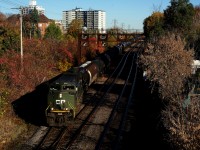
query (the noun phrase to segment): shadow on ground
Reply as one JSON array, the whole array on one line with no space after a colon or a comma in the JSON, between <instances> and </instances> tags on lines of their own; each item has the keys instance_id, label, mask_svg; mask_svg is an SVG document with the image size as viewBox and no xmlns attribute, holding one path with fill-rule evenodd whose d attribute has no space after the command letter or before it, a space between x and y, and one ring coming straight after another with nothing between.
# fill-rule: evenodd
<instances>
[{"instance_id":1,"label":"shadow on ground","mask_svg":"<svg viewBox=\"0 0 200 150\"><path fill-rule=\"evenodd\" d=\"M48 88L46 84L41 84L32 92L28 93L25 95L16 100L12 103L13 108L15 113L26 122L35 125L40 126L45 125L46 120L45 119L45 111L47 104L46 105L47 100L47 96Z\"/></svg>"},{"instance_id":2,"label":"shadow on ground","mask_svg":"<svg viewBox=\"0 0 200 150\"><path fill-rule=\"evenodd\" d=\"M167 134L167 132L163 126L161 119L161 112L164 107L164 105L161 101L156 93L152 94L151 89L148 82L143 80L142 73L140 69L138 76L137 82L136 85L136 89L134 93L133 103L131 108L132 116L128 117L133 118L131 121L131 129L129 133L126 133L126 137L123 141L123 149L130 150L128 149L141 150L146 150L150 149L157 150L171 150L170 144L168 143L167 142L165 138Z\"/></svg>"},{"instance_id":3,"label":"shadow on ground","mask_svg":"<svg viewBox=\"0 0 200 150\"><path fill-rule=\"evenodd\" d=\"M37 86L34 91L31 92L26 94L13 102L12 105L15 113L26 122L34 125L41 126L46 126L47 124L46 125L45 111L47 107L47 100L49 85L51 83L57 79L61 76L62 76L62 73L61 73L49 80Z\"/></svg>"}]
</instances>

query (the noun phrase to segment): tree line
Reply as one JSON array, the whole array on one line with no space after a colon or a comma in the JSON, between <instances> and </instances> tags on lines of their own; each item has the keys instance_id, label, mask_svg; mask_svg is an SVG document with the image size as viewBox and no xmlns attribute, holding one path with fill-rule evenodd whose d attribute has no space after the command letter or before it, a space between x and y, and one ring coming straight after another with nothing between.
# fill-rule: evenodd
<instances>
[{"instance_id":1,"label":"tree line","mask_svg":"<svg viewBox=\"0 0 200 150\"><path fill-rule=\"evenodd\" d=\"M200 98L198 94L193 93L193 87L197 85L199 78L198 76L192 74L192 66L193 60L200 58L200 6L194 6L187 0L171 0L169 6L162 12L157 11L153 12L151 16L147 17L144 21L144 33L146 37L146 46L143 54L141 57L141 63L143 67L147 72L147 78L153 88L153 91L159 95L161 100L165 103L165 107L162 111L161 118L164 126L168 132L167 139L172 145L173 149L196 150L200 148Z\"/></svg>"}]
</instances>

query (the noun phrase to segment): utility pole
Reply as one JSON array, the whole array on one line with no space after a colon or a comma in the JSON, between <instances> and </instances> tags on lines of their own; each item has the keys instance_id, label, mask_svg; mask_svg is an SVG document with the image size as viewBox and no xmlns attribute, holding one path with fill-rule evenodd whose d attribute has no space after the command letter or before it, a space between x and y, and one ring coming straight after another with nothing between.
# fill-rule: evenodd
<instances>
[{"instance_id":1,"label":"utility pole","mask_svg":"<svg viewBox=\"0 0 200 150\"><path fill-rule=\"evenodd\" d=\"M21 6L18 8L11 8L14 9L19 9L20 11L20 48L21 62L21 70L23 70L23 42L22 29L22 21L23 23L22 15L22 11L23 7Z\"/></svg>"},{"instance_id":2,"label":"utility pole","mask_svg":"<svg viewBox=\"0 0 200 150\"><path fill-rule=\"evenodd\" d=\"M22 7L20 7L20 29L21 33L20 31L21 39L21 52L20 50L21 54L21 66L23 70L23 42L22 29L22 21L23 23L22 14Z\"/></svg>"}]
</instances>

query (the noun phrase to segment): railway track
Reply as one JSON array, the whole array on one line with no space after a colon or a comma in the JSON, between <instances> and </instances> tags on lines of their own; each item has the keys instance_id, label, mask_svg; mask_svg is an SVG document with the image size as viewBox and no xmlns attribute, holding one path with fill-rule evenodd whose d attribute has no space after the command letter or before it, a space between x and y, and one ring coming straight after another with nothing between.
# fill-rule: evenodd
<instances>
[{"instance_id":1,"label":"railway track","mask_svg":"<svg viewBox=\"0 0 200 150\"><path fill-rule=\"evenodd\" d=\"M112 146L120 143L120 139L122 135L131 101L134 98L126 96L127 92L133 94L137 72L137 66L135 66L138 54L134 48L128 51L123 57L113 73L111 75L105 82L103 86L89 99L81 109L77 115L73 123L66 127L60 128L49 128L46 133L37 145L32 149L57 149L55 150L64 149L101 149L106 147L106 149L117 148ZM127 68L131 68L128 73ZM128 60L132 60L131 64ZM125 73L128 76L124 76ZM117 117L117 123L115 122ZM110 142L114 140L116 142Z\"/></svg>"}]
</instances>

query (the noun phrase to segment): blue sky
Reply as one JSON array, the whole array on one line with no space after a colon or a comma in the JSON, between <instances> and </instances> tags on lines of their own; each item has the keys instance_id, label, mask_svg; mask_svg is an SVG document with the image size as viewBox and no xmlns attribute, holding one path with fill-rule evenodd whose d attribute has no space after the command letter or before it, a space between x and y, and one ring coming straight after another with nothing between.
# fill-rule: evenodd
<instances>
[{"instance_id":1,"label":"blue sky","mask_svg":"<svg viewBox=\"0 0 200 150\"><path fill-rule=\"evenodd\" d=\"M162 12L164 10L170 5L170 0L35 0L37 1L37 5L41 6L46 9L45 10L45 15L50 19L54 19L61 20L62 18L62 11L70 10L75 8L76 7L82 8L84 10L94 9L95 10L102 10L106 12L106 27L109 28L114 26L114 21L118 27L122 27L126 29L142 29L143 27L143 20L147 17L151 15L153 11L157 11L158 10ZM18 13L18 11L14 9L10 8L15 8L21 6L28 6L29 4L29 0L0 0L0 11L4 13ZM194 6L199 5L200 5L200 1L198 0L190 0L190 1Z\"/></svg>"}]
</instances>

